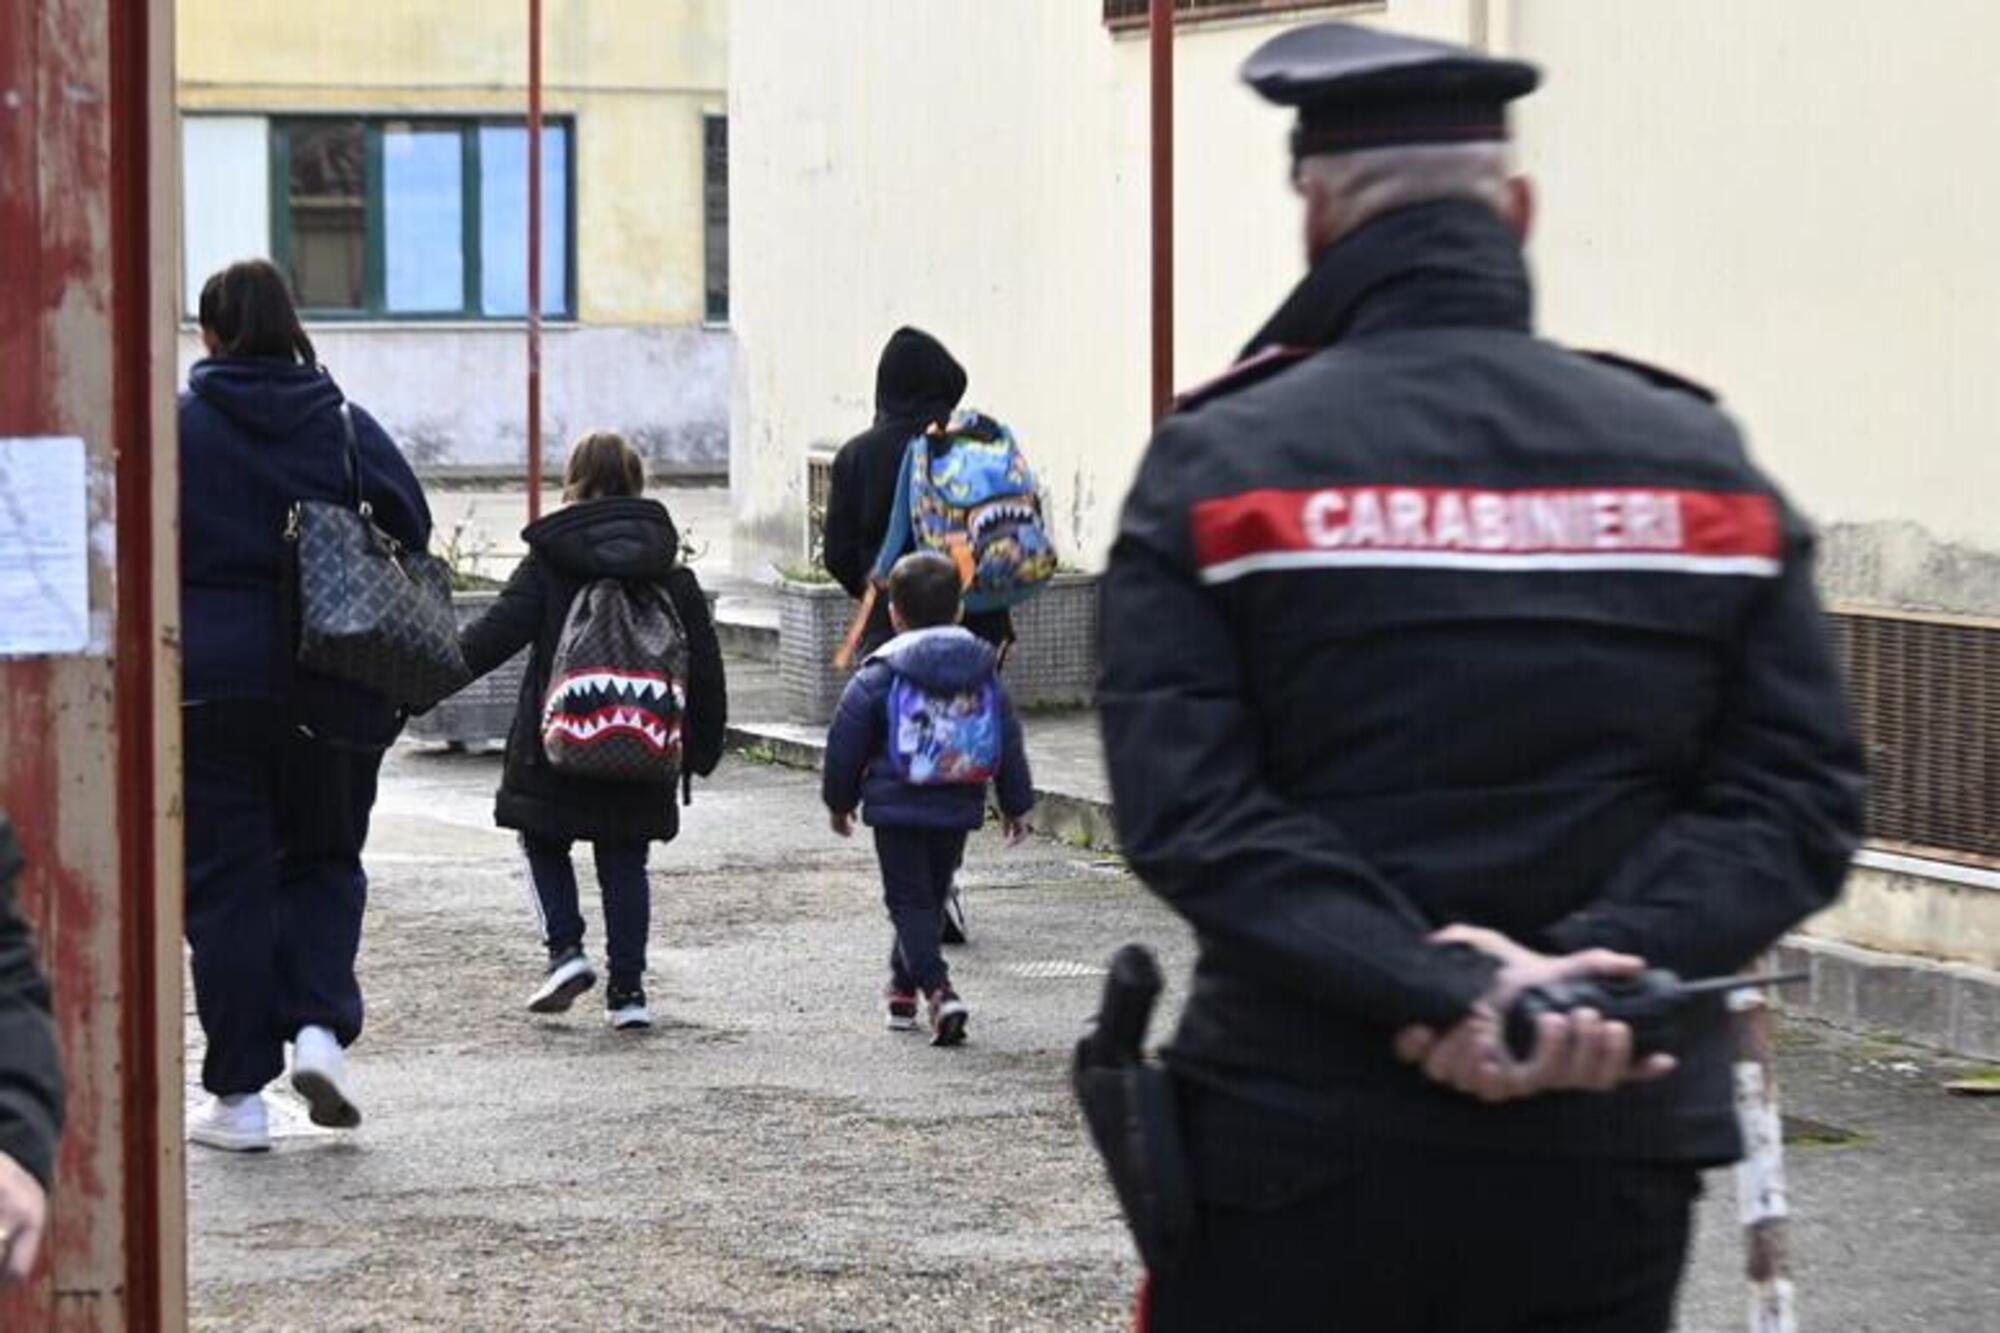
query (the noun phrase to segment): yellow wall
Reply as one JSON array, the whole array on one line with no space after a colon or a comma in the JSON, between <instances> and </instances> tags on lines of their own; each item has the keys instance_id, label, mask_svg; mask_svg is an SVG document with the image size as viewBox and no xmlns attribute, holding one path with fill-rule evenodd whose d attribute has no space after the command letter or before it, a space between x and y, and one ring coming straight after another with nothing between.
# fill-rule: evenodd
<instances>
[{"instance_id":1,"label":"yellow wall","mask_svg":"<svg viewBox=\"0 0 2000 1333\"><path fill-rule=\"evenodd\" d=\"M578 313L585 323L699 323L703 308L702 113L724 110L729 0L546 0L544 43L545 102L548 113L575 117ZM487 0L391 0L320 6L223 0L180 0L177 34L179 103L183 111L524 113L527 59L526 4Z\"/></svg>"},{"instance_id":2,"label":"yellow wall","mask_svg":"<svg viewBox=\"0 0 2000 1333\"><path fill-rule=\"evenodd\" d=\"M1523 164L1539 178L1541 210L1533 251L1544 325L1555 337L1659 360L1714 385L1746 428L1754 451L1826 530L1822 573L1836 598L2000 616L2000 393L2000 272L1993 221L2000 216L2000 158L1992 151L1991 63L2000 38L2000 8L1985 0L1931 0L1904 10L1866 0L1513 0L1505 38L1547 70L1547 83L1520 111Z\"/></svg>"}]
</instances>

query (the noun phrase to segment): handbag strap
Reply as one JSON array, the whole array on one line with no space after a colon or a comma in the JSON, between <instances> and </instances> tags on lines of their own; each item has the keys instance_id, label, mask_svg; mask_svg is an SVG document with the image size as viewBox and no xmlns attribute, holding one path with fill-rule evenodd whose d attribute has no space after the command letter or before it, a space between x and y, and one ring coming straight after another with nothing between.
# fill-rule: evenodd
<instances>
[{"instance_id":1,"label":"handbag strap","mask_svg":"<svg viewBox=\"0 0 2000 1333\"><path fill-rule=\"evenodd\" d=\"M343 396L338 406L338 410L344 437L344 460L346 479L353 509L364 516L371 516L372 508L365 499L363 468L357 433L349 403Z\"/></svg>"}]
</instances>

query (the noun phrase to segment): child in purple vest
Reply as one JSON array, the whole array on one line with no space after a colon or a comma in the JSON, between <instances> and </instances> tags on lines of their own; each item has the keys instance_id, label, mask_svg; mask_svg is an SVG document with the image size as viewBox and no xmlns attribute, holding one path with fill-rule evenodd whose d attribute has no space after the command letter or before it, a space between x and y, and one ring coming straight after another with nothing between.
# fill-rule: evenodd
<instances>
[{"instance_id":1,"label":"child in purple vest","mask_svg":"<svg viewBox=\"0 0 2000 1333\"><path fill-rule=\"evenodd\" d=\"M888 584L894 638L870 655L847 687L829 733L822 790L834 833L851 837L857 808L874 833L887 908L895 930L886 995L887 1023L892 1030L914 1030L919 997L924 1000L935 1046L963 1042L970 1012L954 990L940 947L944 904L969 834L984 823L988 786L995 787L1009 846L1024 839L1034 795L1019 722L998 676L995 650L960 625L963 612L959 570L934 552L918 552L896 563Z\"/></svg>"}]
</instances>

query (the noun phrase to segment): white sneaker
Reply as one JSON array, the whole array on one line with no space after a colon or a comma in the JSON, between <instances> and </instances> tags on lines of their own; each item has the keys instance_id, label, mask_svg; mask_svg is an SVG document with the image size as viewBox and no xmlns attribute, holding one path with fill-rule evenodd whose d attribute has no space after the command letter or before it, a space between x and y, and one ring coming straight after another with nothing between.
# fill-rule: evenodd
<instances>
[{"instance_id":1,"label":"white sneaker","mask_svg":"<svg viewBox=\"0 0 2000 1333\"><path fill-rule=\"evenodd\" d=\"M607 989L607 1017L612 1027L619 1030L631 1030L649 1028L652 1020L644 991L641 987L619 988L614 986Z\"/></svg>"},{"instance_id":2,"label":"white sneaker","mask_svg":"<svg viewBox=\"0 0 2000 1333\"><path fill-rule=\"evenodd\" d=\"M227 1097L212 1097L187 1119L186 1134L190 1142L225 1151L249 1153L269 1151L271 1145L267 1108L261 1094L243 1094Z\"/></svg>"},{"instance_id":3,"label":"white sneaker","mask_svg":"<svg viewBox=\"0 0 2000 1333\"><path fill-rule=\"evenodd\" d=\"M362 1118L360 1111L346 1091L344 1053L333 1033L324 1027L308 1026L300 1030L295 1038L292 1080L293 1087L307 1103L311 1122L324 1127L347 1129L358 1127Z\"/></svg>"},{"instance_id":4,"label":"white sneaker","mask_svg":"<svg viewBox=\"0 0 2000 1333\"><path fill-rule=\"evenodd\" d=\"M527 1006L531 1012L546 1014L567 1012L576 998L596 985L596 976L581 948L571 948L551 963L543 983L531 997Z\"/></svg>"}]
</instances>

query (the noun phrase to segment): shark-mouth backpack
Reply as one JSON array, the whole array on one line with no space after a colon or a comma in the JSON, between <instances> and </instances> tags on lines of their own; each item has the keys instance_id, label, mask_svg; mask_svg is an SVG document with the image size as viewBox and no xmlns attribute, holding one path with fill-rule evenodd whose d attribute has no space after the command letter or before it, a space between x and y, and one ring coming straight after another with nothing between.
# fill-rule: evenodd
<instances>
[{"instance_id":1,"label":"shark-mouth backpack","mask_svg":"<svg viewBox=\"0 0 2000 1333\"><path fill-rule=\"evenodd\" d=\"M552 659L541 724L542 745L551 767L559 773L602 781L669 785L680 779L689 659L687 637L666 591L654 585L602 578L582 588L572 604Z\"/></svg>"}]
</instances>

